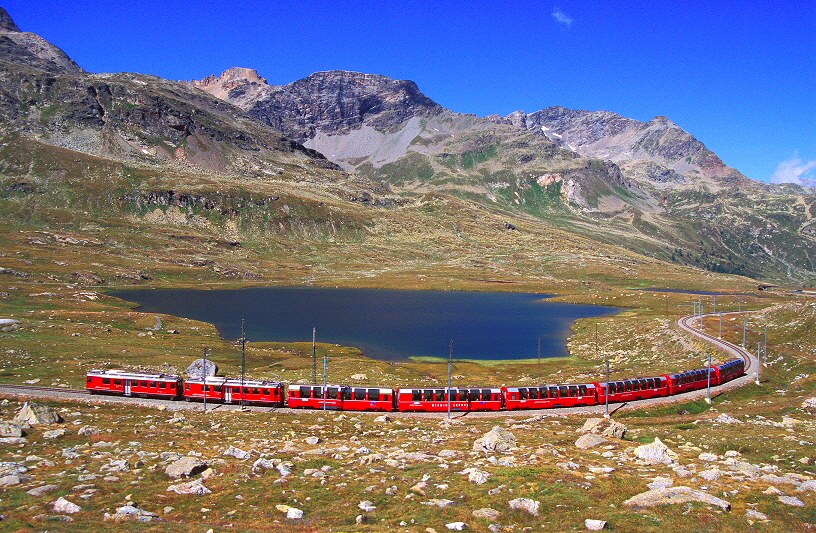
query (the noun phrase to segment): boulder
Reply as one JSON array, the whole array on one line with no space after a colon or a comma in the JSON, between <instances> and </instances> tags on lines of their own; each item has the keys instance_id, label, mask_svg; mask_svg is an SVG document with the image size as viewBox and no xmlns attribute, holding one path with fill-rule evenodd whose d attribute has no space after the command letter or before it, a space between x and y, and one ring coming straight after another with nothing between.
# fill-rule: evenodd
<instances>
[{"instance_id":1,"label":"boulder","mask_svg":"<svg viewBox=\"0 0 816 533\"><path fill-rule=\"evenodd\" d=\"M16 438L23 437L25 433L24 434L23 428L19 425L12 422L0 422L0 437L12 437Z\"/></svg>"},{"instance_id":2,"label":"boulder","mask_svg":"<svg viewBox=\"0 0 816 533\"><path fill-rule=\"evenodd\" d=\"M489 520L490 521L496 521L501 516L501 512L497 510L490 508L483 508L472 511L472 516Z\"/></svg>"},{"instance_id":3,"label":"boulder","mask_svg":"<svg viewBox=\"0 0 816 533\"><path fill-rule=\"evenodd\" d=\"M606 521L599 520L593 519L585 519L585 529L592 531L598 531L603 530L606 526Z\"/></svg>"},{"instance_id":4,"label":"boulder","mask_svg":"<svg viewBox=\"0 0 816 533\"><path fill-rule=\"evenodd\" d=\"M517 448L517 441L515 436L509 431L499 426L494 426L490 431L475 441L472 447L473 451L488 452L506 452Z\"/></svg>"},{"instance_id":5,"label":"boulder","mask_svg":"<svg viewBox=\"0 0 816 533\"><path fill-rule=\"evenodd\" d=\"M195 457L186 456L172 463L165 468L166 475L172 478L190 477L207 469L208 467L207 463Z\"/></svg>"},{"instance_id":6,"label":"boulder","mask_svg":"<svg viewBox=\"0 0 816 533\"><path fill-rule=\"evenodd\" d=\"M245 459L251 456L251 452L245 451L241 449L237 448L233 446L229 446L227 450L223 454L225 455L234 457L238 459Z\"/></svg>"},{"instance_id":7,"label":"boulder","mask_svg":"<svg viewBox=\"0 0 816 533\"><path fill-rule=\"evenodd\" d=\"M191 481L179 484L168 486L169 487L165 490L169 492L174 492L178 494L190 494L199 495L210 494L211 492L208 488L204 486L200 479L196 479Z\"/></svg>"},{"instance_id":8,"label":"boulder","mask_svg":"<svg viewBox=\"0 0 816 533\"><path fill-rule=\"evenodd\" d=\"M81 508L77 505L69 501L62 497L60 497L52 504L52 508L55 512L60 513L72 514L81 511Z\"/></svg>"},{"instance_id":9,"label":"boulder","mask_svg":"<svg viewBox=\"0 0 816 533\"><path fill-rule=\"evenodd\" d=\"M60 488L56 485L42 485L44 486L36 487L25 492L31 496L38 497L49 493Z\"/></svg>"},{"instance_id":10,"label":"boulder","mask_svg":"<svg viewBox=\"0 0 816 533\"><path fill-rule=\"evenodd\" d=\"M467 525L463 522L451 522L453 523L449 523L445 524L446 528L453 531L462 531L466 529Z\"/></svg>"},{"instance_id":11,"label":"boulder","mask_svg":"<svg viewBox=\"0 0 816 533\"><path fill-rule=\"evenodd\" d=\"M600 445L607 442L607 440L599 435L590 433L588 433L583 435L576 440L575 445L578 448L584 450Z\"/></svg>"},{"instance_id":12,"label":"boulder","mask_svg":"<svg viewBox=\"0 0 816 533\"><path fill-rule=\"evenodd\" d=\"M650 464L670 464L677 460L677 454L672 451L657 437L653 443L635 447L635 456L640 459L645 461Z\"/></svg>"},{"instance_id":13,"label":"boulder","mask_svg":"<svg viewBox=\"0 0 816 533\"><path fill-rule=\"evenodd\" d=\"M286 518L294 520L302 519L304 512L301 510L284 504L280 504L275 506L277 510L286 514Z\"/></svg>"},{"instance_id":14,"label":"boulder","mask_svg":"<svg viewBox=\"0 0 816 533\"><path fill-rule=\"evenodd\" d=\"M78 436L88 437L100 434L99 428L94 426L84 426L78 430Z\"/></svg>"},{"instance_id":15,"label":"boulder","mask_svg":"<svg viewBox=\"0 0 816 533\"><path fill-rule=\"evenodd\" d=\"M538 516L538 509L541 502L526 498L516 498L518 499L510 500L508 503L511 509L523 510L534 516Z\"/></svg>"},{"instance_id":16,"label":"boulder","mask_svg":"<svg viewBox=\"0 0 816 533\"><path fill-rule=\"evenodd\" d=\"M698 502L719 507L725 510L730 510L731 504L724 500L698 490L695 490L685 486L680 486L676 487L671 487L654 489L634 496L624 502L624 505L636 509L640 509L669 504L680 504L692 502Z\"/></svg>"},{"instance_id":17,"label":"boulder","mask_svg":"<svg viewBox=\"0 0 816 533\"><path fill-rule=\"evenodd\" d=\"M588 418L585 422L581 429L577 430L579 434L590 433L610 438L623 439L627 430L626 426L615 421L610 418Z\"/></svg>"},{"instance_id":18,"label":"boulder","mask_svg":"<svg viewBox=\"0 0 816 533\"><path fill-rule=\"evenodd\" d=\"M490 475L488 472L480 470L476 468L472 468L468 474L468 481L480 485L486 483Z\"/></svg>"},{"instance_id":19,"label":"boulder","mask_svg":"<svg viewBox=\"0 0 816 533\"><path fill-rule=\"evenodd\" d=\"M189 377L194 378L200 378L204 375L211 377L216 375L218 371L217 365L209 359L197 359L187 367L186 372Z\"/></svg>"},{"instance_id":20,"label":"boulder","mask_svg":"<svg viewBox=\"0 0 816 533\"><path fill-rule=\"evenodd\" d=\"M43 432L42 437L49 440L58 438L63 436L68 432L64 429L59 428L61 429L57 429Z\"/></svg>"},{"instance_id":21,"label":"boulder","mask_svg":"<svg viewBox=\"0 0 816 533\"><path fill-rule=\"evenodd\" d=\"M12 422L23 422L31 425L44 424L52 424L64 422L62 418L55 409L49 406L26 402L14 418Z\"/></svg>"},{"instance_id":22,"label":"boulder","mask_svg":"<svg viewBox=\"0 0 816 533\"><path fill-rule=\"evenodd\" d=\"M157 514L140 509L132 505L125 505L125 506L118 508L116 514L112 516L106 513L105 515L105 519L124 520L131 519L143 522L156 521L160 520Z\"/></svg>"}]
</instances>

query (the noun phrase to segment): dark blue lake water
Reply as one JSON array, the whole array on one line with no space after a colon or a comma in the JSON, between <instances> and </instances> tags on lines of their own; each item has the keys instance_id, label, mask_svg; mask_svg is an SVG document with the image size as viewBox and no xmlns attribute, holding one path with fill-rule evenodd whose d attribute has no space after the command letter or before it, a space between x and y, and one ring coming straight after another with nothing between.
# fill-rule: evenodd
<instances>
[{"instance_id":1,"label":"dark blue lake water","mask_svg":"<svg viewBox=\"0 0 816 533\"><path fill-rule=\"evenodd\" d=\"M413 356L448 357L449 344L452 339L454 359L498 360L536 358L541 337L541 357L566 356L565 342L570 333L570 325L578 318L600 316L617 312L616 308L548 302L541 294L367 289L294 288L254 288L235 290L139 290L110 292L112 296L141 304L139 311L162 313L213 323L223 338L233 340L241 337L241 319L246 321L245 329L247 341L310 342L314 326L318 342L358 347L367 357L383 360L406 360Z\"/></svg>"}]
</instances>

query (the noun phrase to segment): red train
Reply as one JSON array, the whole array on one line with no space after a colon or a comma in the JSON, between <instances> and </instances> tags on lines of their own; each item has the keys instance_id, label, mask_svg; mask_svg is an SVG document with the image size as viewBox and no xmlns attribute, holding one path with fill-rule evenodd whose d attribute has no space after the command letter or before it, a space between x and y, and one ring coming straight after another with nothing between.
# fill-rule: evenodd
<instances>
[{"instance_id":1,"label":"red train","mask_svg":"<svg viewBox=\"0 0 816 533\"><path fill-rule=\"evenodd\" d=\"M221 402L283 407L359 411L424 411L429 412L534 409L597 405L607 403L619 403L668 396L705 388L709 382L713 386L723 384L744 374L745 364L742 359L735 359L719 365L677 373L611 382L541 385L526 387L476 388L441 388L437 387L401 388L351 386L347 385L293 384L285 387L284 383L215 377L183 380L178 376L163 374L145 374L113 370L94 370L87 373L86 382L87 392L177 400Z\"/></svg>"}]
</instances>

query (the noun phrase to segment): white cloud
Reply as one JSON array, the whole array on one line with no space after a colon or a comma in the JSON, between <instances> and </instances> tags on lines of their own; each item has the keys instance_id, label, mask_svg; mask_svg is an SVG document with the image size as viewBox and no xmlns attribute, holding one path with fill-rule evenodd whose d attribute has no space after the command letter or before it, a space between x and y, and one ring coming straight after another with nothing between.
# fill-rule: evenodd
<instances>
[{"instance_id":1,"label":"white cloud","mask_svg":"<svg viewBox=\"0 0 816 533\"><path fill-rule=\"evenodd\" d=\"M573 19L563 12L560 8L556 7L551 15L558 23L567 28L570 28L573 21Z\"/></svg>"},{"instance_id":2,"label":"white cloud","mask_svg":"<svg viewBox=\"0 0 816 533\"><path fill-rule=\"evenodd\" d=\"M808 187L816 187L816 179L814 179L814 169L816 169L816 160L804 162L797 156L789 160L780 162L771 178L771 183L793 183L802 185Z\"/></svg>"}]
</instances>

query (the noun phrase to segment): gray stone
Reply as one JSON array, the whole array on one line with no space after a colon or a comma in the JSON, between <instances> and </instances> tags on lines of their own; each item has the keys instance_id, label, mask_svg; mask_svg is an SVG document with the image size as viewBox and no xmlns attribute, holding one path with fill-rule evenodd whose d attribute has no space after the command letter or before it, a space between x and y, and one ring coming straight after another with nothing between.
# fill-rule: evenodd
<instances>
[{"instance_id":1,"label":"gray stone","mask_svg":"<svg viewBox=\"0 0 816 533\"><path fill-rule=\"evenodd\" d=\"M69 501L62 497L59 497L52 505L53 510L58 513L63 513L72 514L81 511L81 508L77 505Z\"/></svg>"},{"instance_id":2,"label":"gray stone","mask_svg":"<svg viewBox=\"0 0 816 533\"><path fill-rule=\"evenodd\" d=\"M358 504L358 508L366 512L371 512L375 510L376 510L376 508L371 501L367 500L363 501Z\"/></svg>"},{"instance_id":3,"label":"gray stone","mask_svg":"<svg viewBox=\"0 0 816 533\"><path fill-rule=\"evenodd\" d=\"M810 480L802 483L799 486L796 490L799 492L805 492L809 491L812 492L816 492L816 480Z\"/></svg>"},{"instance_id":4,"label":"gray stone","mask_svg":"<svg viewBox=\"0 0 816 533\"><path fill-rule=\"evenodd\" d=\"M234 457L238 459L245 459L251 456L251 452L245 451L240 449L233 446L229 446L227 450L223 453L225 455Z\"/></svg>"},{"instance_id":5,"label":"gray stone","mask_svg":"<svg viewBox=\"0 0 816 533\"><path fill-rule=\"evenodd\" d=\"M187 367L186 372L187 375L192 378L196 378L200 379L204 374L207 377L211 377L216 375L218 371L217 365L209 359L197 359Z\"/></svg>"},{"instance_id":6,"label":"gray stone","mask_svg":"<svg viewBox=\"0 0 816 533\"><path fill-rule=\"evenodd\" d=\"M472 511L472 516L485 519L492 521L496 521L501 516L501 512L497 510L490 508L483 508Z\"/></svg>"},{"instance_id":7,"label":"gray stone","mask_svg":"<svg viewBox=\"0 0 816 533\"><path fill-rule=\"evenodd\" d=\"M59 487L56 485L42 485L44 486L36 487L25 492L32 496L36 497L44 495L54 491Z\"/></svg>"},{"instance_id":8,"label":"gray stone","mask_svg":"<svg viewBox=\"0 0 816 533\"><path fill-rule=\"evenodd\" d=\"M593 531L598 531L603 530L606 526L606 521L591 519L585 519L585 529Z\"/></svg>"},{"instance_id":9,"label":"gray stone","mask_svg":"<svg viewBox=\"0 0 816 533\"><path fill-rule=\"evenodd\" d=\"M112 518L116 520L131 519L142 522L157 521L161 520L155 513L149 512L138 508L132 505L127 505L117 509L116 514L112 517L106 513L105 518L107 519Z\"/></svg>"},{"instance_id":10,"label":"gray stone","mask_svg":"<svg viewBox=\"0 0 816 533\"><path fill-rule=\"evenodd\" d=\"M207 469L208 467L207 463L195 457L186 456L172 463L165 468L165 474L172 478L190 477Z\"/></svg>"},{"instance_id":11,"label":"gray stone","mask_svg":"<svg viewBox=\"0 0 816 533\"><path fill-rule=\"evenodd\" d=\"M525 511L534 516L538 516L538 509L541 502L526 498L516 498L518 499L510 500L508 503L511 509L515 509Z\"/></svg>"},{"instance_id":12,"label":"gray stone","mask_svg":"<svg viewBox=\"0 0 816 533\"><path fill-rule=\"evenodd\" d=\"M517 448L517 441L515 436L509 431L499 426L494 426L490 431L475 441L472 447L473 451L488 452L506 452Z\"/></svg>"},{"instance_id":13,"label":"gray stone","mask_svg":"<svg viewBox=\"0 0 816 533\"><path fill-rule=\"evenodd\" d=\"M656 437L654 442L646 445L639 446L635 448L635 456L638 458L651 464L669 464L674 462L677 458L677 454L673 452L657 437Z\"/></svg>"},{"instance_id":14,"label":"gray stone","mask_svg":"<svg viewBox=\"0 0 816 533\"><path fill-rule=\"evenodd\" d=\"M44 425L64 422L62 418L55 409L49 406L33 403L26 402L14 418L12 422L24 422L33 425Z\"/></svg>"},{"instance_id":15,"label":"gray stone","mask_svg":"<svg viewBox=\"0 0 816 533\"><path fill-rule=\"evenodd\" d=\"M623 439L627 430L626 426L615 421L610 418L588 418L585 422L581 429L578 430L579 433L591 433L610 438Z\"/></svg>"},{"instance_id":16,"label":"gray stone","mask_svg":"<svg viewBox=\"0 0 816 533\"><path fill-rule=\"evenodd\" d=\"M581 449L585 450L602 444L607 442L607 440L599 435L590 433L587 433L578 438L575 443L575 446Z\"/></svg>"},{"instance_id":17,"label":"gray stone","mask_svg":"<svg viewBox=\"0 0 816 533\"><path fill-rule=\"evenodd\" d=\"M725 510L730 510L731 506L729 502L700 491L683 486L678 487L658 488L634 496L624 502L624 505L637 509L647 508L667 504L679 504L693 502L698 502L719 507Z\"/></svg>"},{"instance_id":18,"label":"gray stone","mask_svg":"<svg viewBox=\"0 0 816 533\"><path fill-rule=\"evenodd\" d=\"M798 498L790 496L778 496L778 500L782 503L787 505L800 507L804 507L804 503Z\"/></svg>"},{"instance_id":19,"label":"gray stone","mask_svg":"<svg viewBox=\"0 0 816 533\"><path fill-rule=\"evenodd\" d=\"M274 469L276 465L275 461L259 458L253 464L252 470L255 471L269 470Z\"/></svg>"},{"instance_id":20,"label":"gray stone","mask_svg":"<svg viewBox=\"0 0 816 533\"><path fill-rule=\"evenodd\" d=\"M24 437L2 437L0 440L0 444L18 445L25 444L29 441Z\"/></svg>"},{"instance_id":21,"label":"gray stone","mask_svg":"<svg viewBox=\"0 0 816 533\"><path fill-rule=\"evenodd\" d=\"M98 427L92 426L83 426L78 432L79 436L87 437L97 435L101 432Z\"/></svg>"},{"instance_id":22,"label":"gray stone","mask_svg":"<svg viewBox=\"0 0 816 533\"><path fill-rule=\"evenodd\" d=\"M453 506L456 503L452 500L446 499L439 499L433 498L428 501L420 502L422 505L431 506L442 508Z\"/></svg>"},{"instance_id":23,"label":"gray stone","mask_svg":"<svg viewBox=\"0 0 816 533\"><path fill-rule=\"evenodd\" d=\"M476 468L470 468L465 470L468 474L468 481L480 485L486 483L490 475L488 472L480 470Z\"/></svg>"},{"instance_id":24,"label":"gray stone","mask_svg":"<svg viewBox=\"0 0 816 533\"><path fill-rule=\"evenodd\" d=\"M656 478L646 486L650 489L668 488L672 486L674 482L671 478L664 478L658 477L660 478Z\"/></svg>"},{"instance_id":25,"label":"gray stone","mask_svg":"<svg viewBox=\"0 0 816 533\"><path fill-rule=\"evenodd\" d=\"M43 432L42 437L49 440L55 439L63 436L68 432L64 429L57 429Z\"/></svg>"},{"instance_id":26,"label":"gray stone","mask_svg":"<svg viewBox=\"0 0 816 533\"><path fill-rule=\"evenodd\" d=\"M179 484L168 486L169 487L165 490L169 492L174 492L178 494L190 494L199 495L210 494L211 492L208 488L204 486L200 479L196 479L191 481Z\"/></svg>"},{"instance_id":27,"label":"gray stone","mask_svg":"<svg viewBox=\"0 0 816 533\"><path fill-rule=\"evenodd\" d=\"M24 434L23 428L19 425L12 422L0 422L0 437L11 437L16 438L23 437L25 433Z\"/></svg>"},{"instance_id":28,"label":"gray stone","mask_svg":"<svg viewBox=\"0 0 816 533\"><path fill-rule=\"evenodd\" d=\"M308 436L304 441L306 444L311 445L316 445L321 442L320 438L316 436Z\"/></svg>"},{"instance_id":29,"label":"gray stone","mask_svg":"<svg viewBox=\"0 0 816 533\"><path fill-rule=\"evenodd\" d=\"M447 529L455 531L462 531L466 529L467 525L463 522L451 522L453 523L448 523L445 525Z\"/></svg>"}]
</instances>

